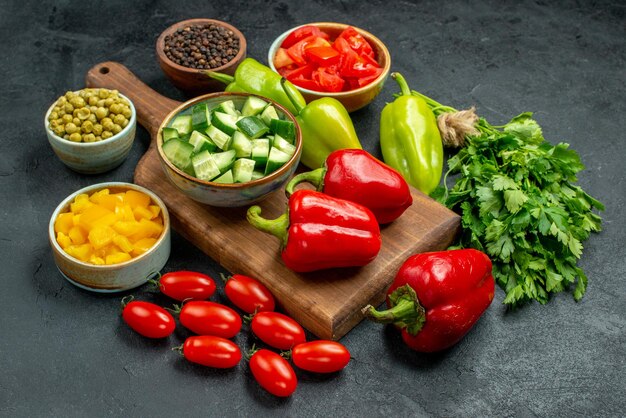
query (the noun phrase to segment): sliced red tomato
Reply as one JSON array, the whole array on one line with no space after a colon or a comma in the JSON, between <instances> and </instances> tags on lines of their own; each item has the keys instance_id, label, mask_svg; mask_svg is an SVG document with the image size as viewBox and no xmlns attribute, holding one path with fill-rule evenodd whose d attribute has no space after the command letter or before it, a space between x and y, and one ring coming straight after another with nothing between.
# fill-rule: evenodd
<instances>
[{"instance_id":1,"label":"sliced red tomato","mask_svg":"<svg viewBox=\"0 0 626 418\"><path fill-rule=\"evenodd\" d=\"M274 65L276 69L278 69L294 64L294 62L288 54L286 49L282 48L279 48L274 58Z\"/></svg>"},{"instance_id":2,"label":"sliced red tomato","mask_svg":"<svg viewBox=\"0 0 626 418\"><path fill-rule=\"evenodd\" d=\"M316 36L321 37L325 39L329 39L329 35L324 32L316 26L307 25L296 29L289 34L282 43L281 46L283 48L288 48L300 41L310 36Z\"/></svg>"},{"instance_id":3,"label":"sliced red tomato","mask_svg":"<svg viewBox=\"0 0 626 418\"><path fill-rule=\"evenodd\" d=\"M316 91L321 91L321 88L317 82L316 82L312 79L308 79L301 77L297 77L299 78L292 78L288 79L291 83L305 89Z\"/></svg>"},{"instance_id":4,"label":"sliced red tomato","mask_svg":"<svg viewBox=\"0 0 626 418\"><path fill-rule=\"evenodd\" d=\"M296 79L297 78L302 78L311 79L312 75L313 67L312 65L305 65L299 67L295 66L293 70L286 71L283 75L286 78L291 81L292 78Z\"/></svg>"},{"instance_id":5,"label":"sliced red tomato","mask_svg":"<svg viewBox=\"0 0 626 418\"><path fill-rule=\"evenodd\" d=\"M310 36L293 45L287 49L288 55L298 64L303 65L307 64L307 58L305 52L306 49L316 47L322 47L331 45L328 41L321 37L317 36Z\"/></svg>"},{"instance_id":6,"label":"sliced red tomato","mask_svg":"<svg viewBox=\"0 0 626 418\"><path fill-rule=\"evenodd\" d=\"M344 79L335 73L329 71L325 68L321 67L312 72L313 79L324 91L331 92L338 92L342 91L345 83Z\"/></svg>"},{"instance_id":7,"label":"sliced red tomato","mask_svg":"<svg viewBox=\"0 0 626 418\"><path fill-rule=\"evenodd\" d=\"M382 68L378 68L376 69L376 73L370 76L362 77L357 79L357 83L359 87L362 87L367 85L374 81L375 79L379 77L383 70Z\"/></svg>"},{"instance_id":8,"label":"sliced red tomato","mask_svg":"<svg viewBox=\"0 0 626 418\"><path fill-rule=\"evenodd\" d=\"M317 64L321 66L328 66L334 64L338 62L340 58L340 53L335 49L330 46L323 46L319 47L314 47L306 48L306 57L312 62Z\"/></svg>"},{"instance_id":9,"label":"sliced red tomato","mask_svg":"<svg viewBox=\"0 0 626 418\"><path fill-rule=\"evenodd\" d=\"M351 27L348 27L339 35L337 39L345 39L348 43L351 49L358 53L358 55L362 56L367 55L374 58L374 54L373 50L371 46L363 36L357 32L355 28Z\"/></svg>"}]
</instances>

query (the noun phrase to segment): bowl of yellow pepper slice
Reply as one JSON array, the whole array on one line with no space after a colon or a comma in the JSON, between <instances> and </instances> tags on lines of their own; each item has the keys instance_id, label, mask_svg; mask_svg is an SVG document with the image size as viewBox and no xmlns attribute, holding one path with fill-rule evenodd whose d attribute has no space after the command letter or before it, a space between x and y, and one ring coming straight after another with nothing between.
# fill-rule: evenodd
<instances>
[{"instance_id":1,"label":"bowl of yellow pepper slice","mask_svg":"<svg viewBox=\"0 0 626 418\"><path fill-rule=\"evenodd\" d=\"M92 185L76 191L61 202L52 214L49 225L49 238L57 268L67 280L83 289L107 293L127 290L143 284L163 268L170 254L170 223L168 211L161 199L148 189L130 183L110 182Z\"/></svg>"}]
</instances>

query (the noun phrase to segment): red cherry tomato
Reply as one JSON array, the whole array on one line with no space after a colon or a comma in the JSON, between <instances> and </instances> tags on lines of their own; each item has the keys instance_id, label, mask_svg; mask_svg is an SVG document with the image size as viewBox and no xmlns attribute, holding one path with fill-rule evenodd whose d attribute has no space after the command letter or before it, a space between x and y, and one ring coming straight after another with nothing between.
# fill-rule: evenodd
<instances>
[{"instance_id":1,"label":"red cherry tomato","mask_svg":"<svg viewBox=\"0 0 626 418\"><path fill-rule=\"evenodd\" d=\"M337 342L326 340L318 340L297 345L293 347L291 355L293 363L299 368L305 370L318 373L330 373L338 371L346 367L350 360L350 354L346 347Z\"/></svg>"},{"instance_id":2,"label":"red cherry tomato","mask_svg":"<svg viewBox=\"0 0 626 418\"><path fill-rule=\"evenodd\" d=\"M122 316L124 321L134 330L143 336L150 338L163 338L169 336L175 330L175 321L171 314L161 307L152 303L140 301L131 301L123 307Z\"/></svg>"},{"instance_id":3,"label":"red cherry tomato","mask_svg":"<svg viewBox=\"0 0 626 418\"><path fill-rule=\"evenodd\" d=\"M257 280L243 275L236 274L227 279L225 285L224 290L226 295L231 302L240 309L248 313L267 311L273 311L275 308L275 301L273 296L269 290L261 283Z\"/></svg>"},{"instance_id":4,"label":"red cherry tomato","mask_svg":"<svg viewBox=\"0 0 626 418\"><path fill-rule=\"evenodd\" d=\"M193 332L200 335L212 335L227 338L233 338L240 330L242 325L242 321L238 314L232 309L224 305L208 301L192 301L185 304L180 311L179 317L181 324Z\"/></svg>"},{"instance_id":5,"label":"red cherry tomato","mask_svg":"<svg viewBox=\"0 0 626 418\"><path fill-rule=\"evenodd\" d=\"M255 335L265 343L275 348L283 350L287 350L306 341L305 333L302 327L296 321L289 317L280 313L274 312L259 312L253 318L251 324L251 328Z\"/></svg>"},{"instance_id":6,"label":"red cherry tomato","mask_svg":"<svg viewBox=\"0 0 626 418\"><path fill-rule=\"evenodd\" d=\"M162 276L159 281L159 287L162 293L178 301L183 301L188 299L197 300L204 300L212 296L216 289L215 281L210 277L202 273L190 271L178 271L168 273Z\"/></svg>"},{"instance_id":7,"label":"red cherry tomato","mask_svg":"<svg viewBox=\"0 0 626 418\"><path fill-rule=\"evenodd\" d=\"M255 379L265 390L274 395L280 397L288 397L294 392L297 386L297 378L293 369L286 360L276 353L265 349L260 349L251 356L249 363L251 371Z\"/></svg>"},{"instance_id":8,"label":"red cherry tomato","mask_svg":"<svg viewBox=\"0 0 626 418\"><path fill-rule=\"evenodd\" d=\"M240 361L242 356L239 347L231 341L221 337L213 336L193 336L186 339L183 348L183 355L188 361L208 367L219 368L231 368L236 366Z\"/></svg>"}]
</instances>

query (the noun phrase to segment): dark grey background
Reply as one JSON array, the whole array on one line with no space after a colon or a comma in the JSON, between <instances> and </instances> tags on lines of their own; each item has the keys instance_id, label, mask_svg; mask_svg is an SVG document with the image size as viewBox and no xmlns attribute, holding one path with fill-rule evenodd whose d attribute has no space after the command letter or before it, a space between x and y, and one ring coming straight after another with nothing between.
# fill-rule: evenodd
<instances>
[{"instance_id":1,"label":"dark grey background","mask_svg":"<svg viewBox=\"0 0 626 418\"><path fill-rule=\"evenodd\" d=\"M625 202L626 23L624 2L581 2L347 1L284 1L135 1L3 1L0 6L1 57L0 62L0 159L2 287L0 294L0 415L5 416L390 416L624 416L626 392ZM557 296L546 306L534 304L506 313L500 289L487 313L463 341L447 352L429 356L407 350L394 330L366 322L359 325L342 340L355 358L343 372L326 378L299 372L299 390L288 400L277 399L259 389L244 363L232 371L217 371L191 366L170 350L187 336L182 330L163 342L148 341L131 332L120 320L118 296L103 296L83 291L66 282L56 270L46 237L50 214L63 197L84 186L103 181L132 181L134 166L150 144L146 131L140 128L131 154L121 167L104 175L83 176L70 171L56 158L45 138L43 117L48 106L64 91L83 88L85 71L100 61L113 60L123 63L157 91L176 99L184 98L164 77L156 62L154 44L159 33L175 21L195 17L209 17L228 21L242 30L248 41L249 55L264 61L271 41L288 28L311 21L341 21L363 28L379 36L390 48L394 70L404 74L413 88L458 108L476 105L479 113L497 125L524 111L533 111L550 142L566 141L580 153L587 168L580 176L580 184L605 204L604 231L588 240L580 264L590 277L587 296L577 304L568 293ZM352 115L358 133L366 149L380 157L378 142L379 113L398 88L390 81L372 105ZM174 233L172 254L165 270L194 269L215 276L224 269ZM131 293L142 299L169 302L143 288ZM245 330L236 340L242 347L250 346Z\"/></svg>"}]
</instances>

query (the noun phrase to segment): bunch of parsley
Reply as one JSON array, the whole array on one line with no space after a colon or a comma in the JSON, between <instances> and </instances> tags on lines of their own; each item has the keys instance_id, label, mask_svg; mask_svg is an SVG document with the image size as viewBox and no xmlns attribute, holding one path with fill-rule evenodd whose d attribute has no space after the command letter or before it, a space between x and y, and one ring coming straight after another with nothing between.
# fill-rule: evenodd
<instances>
[{"instance_id":1,"label":"bunch of parsley","mask_svg":"<svg viewBox=\"0 0 626 418\"><path fill-rule=\"evenodd\" d=\"M577 263L583 251L583 243L591 233L601 230L601 218L592 209L604 210L604 206L576 184L576 174L584 168L578 154L563 142L553 146L544 139L541 128L528 112L514 118L504 126L496 127L481 118L475 126L477 134L465 136L466 146L448 160L449 169L444 178L444 185L433 192L433 197L462 216L462 233L457 248L472 247L487 253L492 260L494 277L501 288L506 291L505 304L514 305L534 299L543 304L547 302L551 294L562 291L575 283L573 295L578 302L586 291L587 277ZM418 93L413 92L427 100L435 114L456 111ZM451 174L457 174L453 187L448 190L447 177Z\"/></svg>"}]
</instances>

